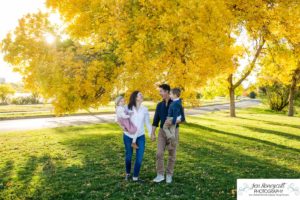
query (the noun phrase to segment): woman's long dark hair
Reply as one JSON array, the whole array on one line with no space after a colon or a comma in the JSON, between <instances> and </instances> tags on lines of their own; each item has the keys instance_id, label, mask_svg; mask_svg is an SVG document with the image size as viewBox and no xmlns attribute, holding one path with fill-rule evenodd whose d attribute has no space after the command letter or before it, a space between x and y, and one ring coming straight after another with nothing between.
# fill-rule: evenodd
<instances>
[{"instance_id":1,"label":"woman's long dark hair","mask_svg":"<svg viewBox=\"0 0 300 200\"><path fill-rule=\"evenodd\" d=\"M139 91L135 91L131 93L133 94L130 95L130 99L128 105L128 109L131 110L132 110L133 107L136 107L136 101Z\"/></svg>"}]
</instances>

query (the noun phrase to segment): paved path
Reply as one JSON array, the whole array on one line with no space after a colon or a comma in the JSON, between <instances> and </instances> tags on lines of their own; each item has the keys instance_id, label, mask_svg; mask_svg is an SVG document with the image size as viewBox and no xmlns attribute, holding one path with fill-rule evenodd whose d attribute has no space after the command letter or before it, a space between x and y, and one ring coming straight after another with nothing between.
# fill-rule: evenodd
<instances>
[{"instance_id":1,"label":"paved path","mask_svg":"<svg viewBox=\"0 0 300 200\"><path fill-rule=\"evenodd\" d=\"M93 124L109 122L114 122L114 114L102 114L98 115L92 115L76 116L56 117L40 118L30 119L26 119L8 120L0 121L0 132L4 132L24 130L31 130L45 128L51 128L63 126L73 126L87 124ZM204 114L208 112L223 110L229 110L229 104L222 104L220 105L213 105L190 109L185 110L186 115L195 115ZM243 100L236 103L236 108L245 108L253 106L260 104L260 100L252 100ZM150 115L153 115L153 112L150 112Z\"/></svg>"}]
</instances>

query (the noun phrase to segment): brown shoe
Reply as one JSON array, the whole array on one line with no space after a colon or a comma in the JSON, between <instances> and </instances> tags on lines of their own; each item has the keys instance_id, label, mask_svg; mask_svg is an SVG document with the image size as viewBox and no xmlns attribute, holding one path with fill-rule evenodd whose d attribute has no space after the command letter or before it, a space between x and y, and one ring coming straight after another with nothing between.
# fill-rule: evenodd
<instances>
[{"instance_id":1,"label":"brown shoe","mask_svg":"<svg viewBox=\"0 0 300 200\"><path fill-rule=\"evenodd\" d=\"M135 149L138 149L139 148L137 144L136 143L132 143L131 146L132 147Z\"/></svg>"}]
</instances>

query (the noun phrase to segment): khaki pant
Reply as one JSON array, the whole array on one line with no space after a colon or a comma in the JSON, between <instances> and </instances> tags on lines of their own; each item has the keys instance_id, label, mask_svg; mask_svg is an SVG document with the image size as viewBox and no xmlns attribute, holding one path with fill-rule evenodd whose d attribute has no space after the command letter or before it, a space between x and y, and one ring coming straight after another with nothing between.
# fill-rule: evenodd
<instances>
[{"instance_id":1,"label":"khaki pant","mask_svg":"<svg viewBox=\"0 0 300 200\"><path fill-rule=\"evenodd\" d=\"M167 126L165 123L163 126L163 130L165 133L168 140L174 138L175 138L176 125ZM173 117L167 117L167 121L168 120L172 121L173 119Z\"/></svg>"},{"instance_id":2,"label":"khaki pant","mask_svg":"<svg viewBox=\"0 0 300 200\"><path fill-rule=\"evenodd\" d=\"M168 175L173 175L174 168L175 164L176 156L176 151L177 145L173 147L172 145L167 145L167 138L166 133L162 130L164 129L160 129L158 135L157 151L156 160L156 169L158 174L164 175L164 152L166 148L167 147L168 153L168 160L167 169L166 171ZM176 143L178 144L179 134L179 130L180 129L176 128L175 135L176 139Z\"/></svg>"}]
</instances>

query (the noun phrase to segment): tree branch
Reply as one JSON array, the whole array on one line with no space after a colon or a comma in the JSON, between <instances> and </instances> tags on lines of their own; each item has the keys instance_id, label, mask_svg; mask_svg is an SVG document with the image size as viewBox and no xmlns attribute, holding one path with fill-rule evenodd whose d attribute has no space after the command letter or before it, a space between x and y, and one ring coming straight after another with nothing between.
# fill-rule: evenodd
<instances>
[{"instance_id":1,"label":"tree branch","mask_svg":"<svg viewBox=\"0 0 300 200\"><path fill-rule=\"evenodd\" d=\"M260 54L265 43L265 41L263 38L262 41L257 50L256 51L255 55L253 59L250 64L250 67L244 75L243 73L243 76L234 84L233 85L234 88L237 88L250 74L254 68L257 60Z\"/></svg>"}]
</instances>

